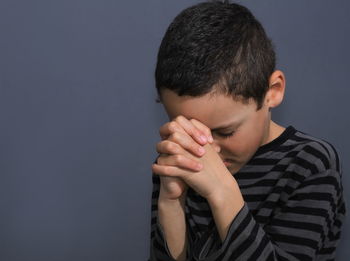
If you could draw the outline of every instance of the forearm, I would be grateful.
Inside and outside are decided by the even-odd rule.
[[[231,180],[227,184],[226,188],[224,188],[216,195],[208,199],[208,203],[209,203],[216,226],[222,242],[224,241],[227,235],[230,226],[235,217],[244,205],[244,200],[238,185],[235,180]]]
[[[160,195],[158,202],[158,214],[159,222],[163,229],[168,247],[172,256],[175,260],[180,261],[186,260],[187,239],[186,234],[186,226],[184,205],[185,203],[185,197],[178,200],[174,200],[162,199]]]

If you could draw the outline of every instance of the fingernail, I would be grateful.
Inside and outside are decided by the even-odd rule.
[[[209,142],[213,142],[213,137],[211,136],[208,137]]]
[[[198,150],[198,151],[201,155],[205,153],[205,149],[203,147],[199,147]]]
[[[198,163],[196,166],[197,171],[198,170],[201,170],[203,166],[201,165],[203,164]]]
[[[206,137],[202,135],[201,137],[200,135],[200,140],[203,142],[207,142],[207,138]]]

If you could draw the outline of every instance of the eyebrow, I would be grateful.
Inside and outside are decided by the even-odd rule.
[[[232,126],[238,127],[237,126],[241,123],[239,122],[233,122],[231,123],[217,127],[213,129],[211,129],[211,131],[215,131],[222,130],[229,128]]]

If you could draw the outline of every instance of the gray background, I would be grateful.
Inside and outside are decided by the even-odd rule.
[[[159,140],[158,129],[167,119],[161,105],[154,102],[156,95],[153,76],[157,50],[166,28],[178,12],[199,1],[170,0],[124,1],[98,0],[0,0],[0,251],[0,261],[39,260],[147,260],[149,247],[151,190],[151,165],[156,156],[155,145]],[[346,197],[349,202],[350,143],[349,138],[349,90],[348,79],[350,64],[350,1],[297,0],[292,1],[266,0],[262,1],[243,1],[260,20],[275,43],[278,56],[278,68],[285,72],[287,80],[286,98],[281,106],[273,110],[273,119],[283,126],[292,125],[298,129],[329,141],[336,147],[343,161],[343,179]],[[350,238],[350,228],[346,222],[337,260],[348,260],[350,252],[346,245]]]

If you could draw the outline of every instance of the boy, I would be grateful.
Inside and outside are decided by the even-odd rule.
[[[159,155],[152,166],[153,177],[150,260],[223,260],[334,260],[345,212],[341,180],[341,168],[336,150],[327,142],[297,130],[291,126],[284,128],[271,120],[271,109],[282,103],[285,87],[284,73],[275,69],[275,55],[272,44],[261,25],[245,7],[227,2],[204,2],[183,10],[169,26],[160,46],[155,76],[158,95],[171,121],[160,127],[161,140],[156,147]]]

